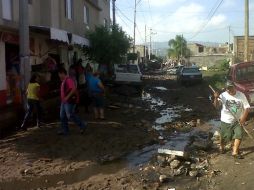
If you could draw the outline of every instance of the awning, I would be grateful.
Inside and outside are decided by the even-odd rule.
[[[69,43],[68,37],[67,35],[67,31],[62,30],[53,28],[50,28],[50,39],[57,40],[63,42]]]
[[[90,45],[89,40],[80,36],[73,34],[72,37],[72,43],[75,44],[83,46],[89,46]]]
[[[64,42],[69,43],[68,34],[70,34],[66,31],[58,29],[52,28],[50,28],[50,37],[51,39],[60,41]],[[71,34],[72,36],[71,44],[74,44],[84,46],[89,46],[89,40],[85,38],[75,34]]]
[[[83,46],[89,46],[89,40],[81,36],[67,32],[67,31],[55,28],[51,28],[42,26],[30,26],[31,29],[35,32],[41,32],[43,33],[48,32],[51,40],[55,40],[69,44],[69,43],[72,44]],[[70,43],[68,38],[68,34],[71,35],[71,43]]]

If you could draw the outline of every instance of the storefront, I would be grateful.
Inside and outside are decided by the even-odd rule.
[[[17,34],[9,32],[0,32],[0,63],[1,67],[0,80],[0,105],[4,105],[13,103],[16,104],[20,104],[21,102],[20,83],[21,79],[20,72],[19,49],[19,38]],[[30,47],[31,51],[34,51],[34,40],[30,38]]]
[[[30,27],[30,61],[32,72],[35,72],[41,75],[42,81],[42,95],[44,96],[49,95],[59,87],[59,80],[57,74],[57,68],[60,66],[64,66],[68,70],[73,58],[74,52],[78,52],[78,57],[80,57],[82,53],[82,46],[89,45],[88,40],[77,35],[71,34],[66,31],[44,27],[34,27]],[[19,49],[19,39],[18,32],[14,33],[15,32],[0,31],[0,106],[11,104],[21,104],[21,98],[20,85],[21,77],[20,72]],[[73,49],[69,49],[71,43]]]

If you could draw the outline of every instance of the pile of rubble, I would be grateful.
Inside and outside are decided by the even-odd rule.
[[[206,152],[213,148],[213,137],[211,133],[202,132],[198,131],[190,137],[190,141],[188,145],[185,149],[185,151],[174,150],[166,149],[158,149],[158,153],[157,158],[155,164],[158,168],[159,174],[159,181],[162,183],[166,182],[174,177],[179,176],[201,177],[205,175],[209,175],[212,171],[209,171],[209,162],[207,157],[208,153]]]
[[[157,163],[160,168],[160,172],[159,181],[163,183],[164,182],[165,182],[173,177],[182,175],[194,177],[199,177],[204,175],[208,172],[209,164],[207,159],[197,158],[189,158],[179,157],[174,155],[170,155],[160,154],[157,157]]]

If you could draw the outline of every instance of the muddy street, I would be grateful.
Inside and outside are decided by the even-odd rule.
[[[226,175],[220,165],[221,160],[230,165],[225,159],[216,153],[216,146],[211,139],[219,124],[218,114],[209,101],[209,89],[206,83],[187,87],[179,85],[174,78],[161,75],[146,76],[144,88],[141,95],[129,97],[117,94],[110,94],[108,98],[108,104],[106,112],[107,121],[95,121],[91,114],[86,114],[81,106],[80,115],[87,120],[89,127],[85,135],[80,135],[76,126],[71,125],[71,135],[67,137],[56,136],[59,125],[58,119],[52,123],[48,123],[41,129],[31,128],[26,132],[21,132],[0,140],[0,190],[26,190],[30,189],[67,190],[127,189],[208,189],[221,189],[218,175]],[[189,157],[164,154],[169,150],[187,153]]]

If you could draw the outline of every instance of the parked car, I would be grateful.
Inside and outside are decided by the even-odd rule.
[[[114,83],[116,84],[120,84],[137,85],[142,85],[142,74],[138,65],[136,64],[119,64],[114,66]]]
[[[167,72],[168,74],[173,75],[177,75],[177,71],[178,73],[179,71],[182,67],[185,67],[183,65],[179,65],[168,69]]]
[[[254,106],[254,62],[243,62],[241,63],[235,64],[231,66],[227,75],[227,79],[233,81],[235,85],[236,89],[244,93],[246,96],[253,110]]]
[[[177,81],[181,83],[182,84],[198,83],[202,82],[202,74],[198,67],[182,67],[180,71],[178,72],[177,77]]]

